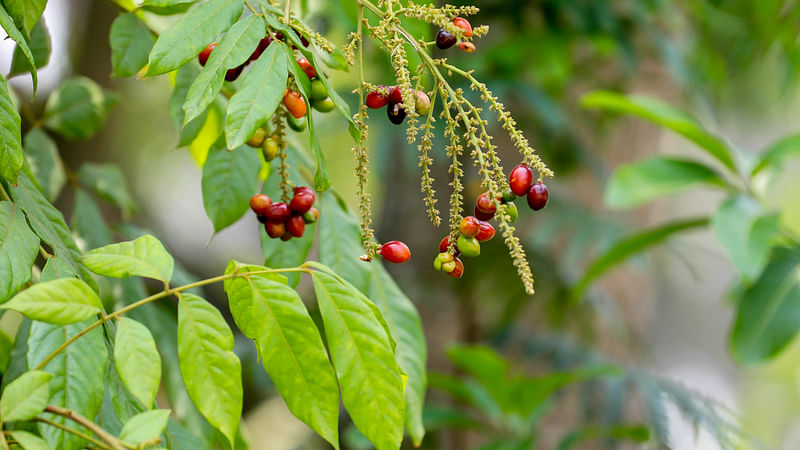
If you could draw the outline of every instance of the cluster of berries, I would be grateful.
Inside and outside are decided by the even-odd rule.
[[[480,255],[480,243],[490,240],[495,236],[495,229],[488,221],[494,218],[497,207],[487,191],[477,198],[474,212],[474,216],[465,216],[459,224],[459,235],[456,242],[454,255],[448,252],[450,245],[450,235],[441,240],[439,247],[440,252],[434,260],[434,268],[439,271],[443,271],[454,278],[460,278],[464,271],[464,266],[459,256],[475,257]],[[501,203],[506,205],[506,210],[511,222],[517,221],[518,211],[514,202],[518,196],[526,195],[529,206],[534,210],[539,210],[545,207],[549,198],[549,192],[546,186],[540,181],[533,183],[533,171],[527,165],[522,164],[515,167],[509,175],[509,184],[510,190],[496,200]]]
[[[258,59],[261,55],[271,43],[273,39],[272,35],[268,35],[259,41],[256,48],[248,59],[240,65],[226,71],[225,80],[231,82],[236,80],[249,63]],[[205,47],[198,56],[198,61],[201,66],[205,66],[212,52],[219,43],[215,42]],[[281,34],[281,41],[283,37]]]
[[[454,35],[442,28],[437,32],[435,43],[438,48],[444,50],[450,48],[458,42],[458,40]],[[463,29],[465,37],[472,37],[473,34],[471,24],[467,19],[460,17],[455,17],[453,20],[453,24],[457,27]],[[464,41],[459,43],[459,48],[468,53],[473,53],[476,49],[475,45],[472,42]]]
[[[319,216],[319,211],[313,207],[315,196],[312,190],[307,187],[300,186],[294,188],[294,195],[289,203],[279,202],[273,203],[269,196],[262,194],[257,194],[250,198],[250,206],[257,216],[258,220],[264,224],[265,230],[270,238],[279,238],[284,241],[288,241],[293,237],[302,237],[305,231],[305,224],[316,222]]]
[[[406,119],[406,112],[402,104],[402,93],[400,88],[396,86],[388,87],[390,86],[380,85],[366,96],[365,103],[370,109],[379,109],[387,106],[387,114],[390,121],[394,124],[399,125]],[[430,99],[424,91],[416,90],[415,109],[418,115],[427,115],[430,109]]]

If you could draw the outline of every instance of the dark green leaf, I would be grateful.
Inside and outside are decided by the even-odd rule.
[[[31,169],[43,191],[47,199],[52,202],[56,200],[66,181],[66,175],[64,167],[55,143],[46,132],[39,128],[31,128],[24,138],[24,150],[27,156]]]
[[[104,393],[104,374],[108,357],[102,330],[98,326],[67,347],[41,369],[54,375],[49,387],[51,394],[48,403],[72,410],[86,417],[94,418],[100,409]],[[52,325],[39,322],[33,322],[28,340],[28,366],[34,368],[61,345],[90,325],[94,320],[64,326]],[[44,438],[52,448],[62,450],[76,450],[84,448],[88,443],[82,439],[62,430],[49,425],[40,423],[39,430]],[[44,417],[87,434],[91,432],[62,416],[44,413]]]
[[[112,244],[91,251],[82,257],[82,261],[90,270],[101,275],[118,278],[127,278],[131,276],[139,276],[151,278],[166,282],[170,281],[173,273],[174,261],[172,257],[166,250],[161,242],[151,235],[146,235],[131,241]]]
[[[145,442],[154,440],[158,438],[166,427],[170,414],[170,410],[164,409],[155,409],[157,410],[146,411],[131,418],[124,426],[119,436],[120,440],[133,445],[139,445]]]
[[[3,0],[3,4],[17,26],[21,30],[27,34],[31,33],[35,25],[40,18],[46,6],[47,0]]]
[[[247,146],[243,146],[231,151],[225,148],[224,139],[221,135],[209,151],[206,163],[203,168],[202,181],[203,202],[206,212],[214,227],[215,232],[222,230],[242,217],[249,207],[249,198],[257,192],[258,176],[261,166],[259,157],[256,150]]]
[[[258,128],[266,124],[282,100],[288,75],[285,59],[282,54],[285,44],[275,40],[252,65],[251,69],[245,75],[241,86],[237,93],[233,95],[228,105],[225,126],[225,133],[228,148],[235,148],[244,144]]]
[[[370,265],[360,260],[359,256],[366,253],[360,241],[360,235],[358,225],[353,216],[347,212],[334,192],[327,192],[319,196],[320,205],[320,216],[318,224],[320,231],[320,235],[326,238],[319,241],[319,257],[321,262],[330,267],[338,274],[362,292],[368,292],[370,283]]]
[[[278,239],[269,238],[263,227],[260,227],[261,245],[265,258],[264,266],[278,268],[296,267],[305,261],[313,243],[315,224],[307,224],[302,238],[294,238],[285,242]],[[285,274],[289,281],[289,286],[296,287],[300,280],[300,273],[296,272],[287,272]]]
[[[558,446],[558,450],[568,450],[592,440],[607,439],[612,439],[616,441],[625,440],[641,443],[650,441],[650,433],[648,428],[643,425],[617,425],[611,426],[589,425],[572,431],[565,437],[561,441]]]
[[[711,225],[717,237],[727,251],[735,267],[746,280],[755,280],[767,264],[770,251],[780,228],[779,214],[764,211],[759,203],[752,198],[744,195],[738,195],[723,203],[712,218]]]
[[[655,156],[635,163],[620,166],[615,172],[610,180],[605,192],[605,201],[609,206],[621,208],[633,207],[663,196],[676,193],[698,184],[703,184],[714,187],[725,187],[725,182],[713,170],[702,164],[693,161],[661,156]]]
[[[773,253],[770,262],[753,285],[740,294],[736,316],[730,339],[730,345],[735,358],[742,364],[756,364],[772,358],[792,342],[800,328],[800,248],[776,248]]]
[[[219,35],[230,27],[241,15],[244,5],[243,0],[210,0],[191,10],[165,31],[161,33],[152,50],[149,57],[149,64],[146,76],[158,75],[177,69],[199,54],[207,45],[215,41]]]
[[[341,388],[343,402],[355,425],[380,450],[398,448],[402,440],[405,411],[404,389],[401,371],[396,361],[392,346],[392,340],[379,317],[380,311],[354,287],[326,272],[314,271],[312,276],[329,348]]]
[[[317,133],[316,132],[312,114],[307,115],[309,129],[310,143],[316,164],[314,179],[315,185],[315,191],[322,192],[329,188],[331,184],[328,171],[326,159],[321,149]]]
[[[46,105],[43,120],[46,127],[59,133],[66,138],[72,140],[86,140],[93,136],[104,124],[107,114],[117,101],[116,95],[106,91],[92,80],[84,77],[77,77],[65,81],[49,97]]]
[[[169,15],[182,13],[188,10],[191,5],[196,1],[194,0],[144,0],[141,5],[142,8],[153,13],[161,15]]]
[[[71,226],[81,248],[87,250],[100,247],[111,243],[113,239],[111,231],[106,224],[99,208],[92,196],[82,188],[77,188],[75,192],[71,222]]]
[[[193,82],[199,73],[197,66],[192,64],[188,64],[181,67],[177,72],[174,87],[169,102],[169,108],[170,116],[175,127],[179,132],[183,128],[185,113],[183,109],[183,105],[186,99],[187,94]],[[202,119],[204,121],[204,117],[197,117],[195,121]]]
[[[96,286],[91,274],[80,262],[81,255],[64,220],[63,215],[51,204],[47,200],[35,186],[33,182],[24,171],[19,180],[19,185],[9,187],[10,194],[15,203],[25,211],[33,231],[46,243],[53,248],[55,258],[49,258],[43,272],[48,270],[67,273],[71,276],[78,276],[85,281],[92,287]]]
[[[47,28],[44,23],[44,20],[39,20],[32,30],[29,41],[30,49],[36,65],[36,69],[46,66],[49,61],[51,50],[50,36]],[[29,61],[21,48],[17,45],[13,55],[9,77],[19,74],[31,72],[31,67]]]
[[[95,316],[102,311],[102,303],[94,290],[82,280],[74,278],[62,278],[36,284],[22,291],[0,306],[0,308],[18,311],[30,319],[48,323],[65,325],[85,320]]]
[[[332,445],[338,449],[338,418],[339,400],[337,380],[318,331],[298,294],[286,285],[261,276],[236,277],[226,284],[231,313],[244,334],[255,341],[260,356],[264,362],[264,367],[293,414],[316,431]]]
[[[259,16],[251,15],[241,19],[227,31],[220,42],[211,53],[205,65],[195,79],[188,91],[183,108],[185,112],[184,125],[204,112],[217,95],[222,87],[226,71],[246,62],[256,47],[259,41],[265,34],[265,23]],[[272,80],[268,83],[261,81],[269,90],[269,85],[278,85],[277,80]],[[249,137],[237,145],[228,147],[233,148],[244,144]],[[246,83],[238,91],[245,89]],[[252,73],[253,68],[248,73]],[[286,86],[284,82],[281,86]]]
[[[631,256],[651,246],[658,244],[674,234],[691,229],[708,225],[708,219],[696,219],[672,223],[636,234],[623,239],[613,246],[590,265],[581,279],[574,286],[572,290],[572,298],[580,298],[583,294],[589,283],[616,265],[624,261]]]
[[[15,16],[13,19],[5,9],[0,7],[0,25],[6,32],[10,38],[16,42],[19,49],[28,61],[29,67],[35,68],[35,60],[32,52],[29,46],[25,35],[20,30],[24,29],[27,34],[34,25],[41,14],[41,10],[36,14],[36,18],[30,23],[29,27],[24,26],[27,21],[26,16],[34,9],[26,6],[30,0],[5,0],[6,7],[11,7],[9,10],[21,13],[19,17]],[[31,72],[33,83],[33,92],[35,96],[37,88],[38,82],[37,72],[34,68]],[[43,0],[33,0],[32,5],[36,7]],[[42,2],[42,8],[44,7]]]
[[[54,375],[41,371],[31,371],[23,374],[9,384],[3,391],[0,401],[0,417],[5,422],[30,420],[43,411],[50,397],[50,382]]]
[[[651,98],[633,95],[626,95],[605,91],[597,91],[584,96],[582,100],[583,106],[587,108],[597,108],[612,112],[632,114],[641,117],[654,123],[670,129],[694,142],[729,169],[736,171],[736,166],[732,150],[719,138],[713,135],[702,127],[695,118],[680,110],[662,101]]]
[[[776,166],[786,158],[794,156],[800,156],[800,134],[795,134],[784,138],[774,143],[764,151],[758,163],[752,171],[752,175],[755,175],[764,169],[772,166]]]
[[[114,347],[114,360],[119,376],[134,396],[147,408],[152,407],[160,383],[161,373],[161,359],[150,331],[142,324],[132,319],[123,318],[118,321]]]
[[[233,447],[234,436],[241,417],[243,392],[240,361],[233,351],[234,343],[232,332],[219,311],[205,300],[192,294],[184,294],[179,302],[178,317],[178,353],[181,373],[192,400],[208,422],[224,434]]]
[[[124,178],[118,166],[111,164],[99,164],[86,162],[82,165],[78,174],[78,179],[83,185],[92,190],[101,198],[112,203],[121,209],[125,218],[130,217],[138,208],[136,203],[129,192]]]
[[[0,281],[0,302],[4,301],[14,294],[31,279],[33,262],[35,262],[39,249],[39,238],[29,228],[22,209],[10,202],[2,201],[0,205]]]
[[[109,37],[112,54],[112,77],[125,77],[135,75],[148,63],[148,56],[154,44],[154,39],[146,24],[139,19],[134,13],[127,13],[118,17],[112,24]]]
[[[4,178],[11,183],[17,183],[18,175],[24,163],[24,159],[21,142],[21,119],[14,103],[11,98],[6,80],[0,75],[0,177]]]

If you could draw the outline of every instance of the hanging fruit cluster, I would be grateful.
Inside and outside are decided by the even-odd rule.
[[[380,85],[366,96],[365,105],[372,109],[379,109],[387,106],[387,114],[389,119],[393,124],[398,125],[402,124],[407,115],[406,111],[403,106],[402,91],[396,86],[388,87],[384,85]],[[430,99],[424,91],[415,90],[415,110],[417,114],[424,115],[428,113],[430,108]]]
[[[264,194],[257,194],[250,198],[250,207],[257,217],[259,222],[263,223],[267,234],[271,238],[279,238],[283,241],[287,241],[294,237],[299,238],[303,236],[306,224],[316,222],[319,216],[319,211],[313,207],[316,197],[310,188],[302,186],[294,187],[294,195],[289,203],[281,202],[273,202],[271,198]]]

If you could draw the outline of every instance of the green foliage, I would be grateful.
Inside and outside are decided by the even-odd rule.
[[[21,445],[24,450],[50,450],[49,444],[40,437],[26,431],[18,430],[16,431],[10,431],[10,436]]]
[[[153,278],[168,283],[172,278],[174,263],[172,256],[168,253],[161,242],[151,235],[145,235],[132,241],[109,245],[91,251],[82,257],[82,261],[89,269],[98,274],[110,277],[121,278],[127,278],[131,276],[139,276]]]
[[[159,409],[144,412],[133,417],[125,424],[119,436],[121,440],[129,444],[136,445],[140,445],[147,442],[152,442],[156,440],[166,428],[171,410]]]
[[[3,0],[3,5],[10,15],[17,27],[26,34],[31,34],[36,24],[44,11],[47,0]]]
[[[50,58],[50,54],[52,49],[48,30],[43,20],[39,20],[31,31],[30,35],[29,44],[30,50],[33,56],[36,70],[40,69],[48,64]],[[23,48],[17,45],[14,52],[8,77],[19,74],[32,72],[33,70]]]
[[[25,6],[28,2],[25,0],[6,0],[6,3],[11,3],[11,11],[14,16],[13,18],[5,8],[0,8],[0,25],[6,32],[9,37],[16,42],[18,49],[22,52],[31,68],[31,72],[33,83],[34,95],[38,84],[38,79],[35,59],[27,41],[25,34],[29,33],[41,14],[46,0],[32,0],[32,7]],[[41,5],[41,9],[37,8]]]
[[[23,212],[19,207],[10,202],[2,201],[0,205],[0,242],[0,279],[4,280],[0,286],[0,301],[6,300],[19,290],[31,277],[31,269],[38,253],[39,239],[28,226]]]
[[[16,183],[18,175],[23,165],[23,157],[21,139],[21,120],[13,101],[10,96],[6,80],[3,77],[0,81],[0,176],[12,183]]]
[[[99,297],[91,287],[82,280],[74,278],[61,278],[55,280],[39,283],[19,293],[0,306],[0,308],[15,310],[22,313],[30,319],[48,323],[65,325],[82,321],[95,316],[101,312],[103,307]]]
[[[152,407],[160,384],[161,374],[161,359],[152,335],[146,326],[130,318],[121,318],[117,325],[117,330],[114,342],[114,358],[115,366],[121,379],[132,394],[146,407]]]
[[[722,204],[714,215],[711,221],[711,226],[720,242],[727,251],[734,266],[740,273],[745,280],[752,280],[758,277],[768,262],[770,250],[780,228],[779,217],[776,213],[764,211],[762,206],[754,199],[745,195],[740,195],[731,198]]]
[[[146,24],[139,19],[134,13],[128,13],[119,16],[111,26],[109,38],[112,54],[112,76],[119,77],[127,77],[137,74],[147,63],[149,54],[155,42]]]
[[[51,202],[57,199],[66,182],[66,173],[57,147],[55,143],[46,132],[39,128],[33,128],[24,136],[24,150],[32,172],[46,198]]]
[[[137,206],[128,190],[123,175],[117,166],[109,164],[84,163],[81,167],[78,173],[78,180],[85,186],[93,191],[101,198],[119,207],[126,218],[130,216],[137,211]]]
[[[261,166],[259,157],[256,151],[246,145],[230,151],[225,148],[224,138],[220,136],[210,149],[203,171],[202,181],[203,203],[206,212],[214,227],[215,232],[222,230],[242,217],[249,208],[249,199],[255,193],[258,182],[258,174]]]
[[[84,77],[78,77],[66,81],[60,85],[58,89],[50,95],[46,105],[43,120],[46,127],[71,140],[85,140],[91,138],[103,125],[110,110],[117,102],[116,95],[106,91],[94,81]]]
[[[50,396],[49,384],[54,375],[40,371],[32,371],[25,373],[7,385],[0,399],[0,417],[5,422],[30,420],[43,411]]]

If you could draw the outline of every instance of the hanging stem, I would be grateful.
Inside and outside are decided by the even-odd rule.
[[[70,419],[92,431],[96,435],[106,442],[111,449],[116,450],[124,450],[125,447],[122,445],[121,441],[97,425],[92,421],[73,411],[68,409],[53,405],[47,405],[44,411],[63,416]]]

